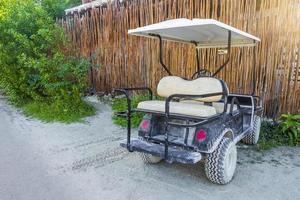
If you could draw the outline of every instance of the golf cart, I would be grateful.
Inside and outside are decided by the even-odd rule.
[[[255,95],[255,77],[253,77],[253,94],[238,94],[230,93],[226,83],[215,76],[229,63],[231,47],[256,46],[260,39],[242,31],[215,20],[209,19],[174,19],[127,31],[131,35],[158,38],[160,46],[160,63],[169,75],[161,79],[157,87],[157,94],[166,100],[153,100],[153,94],[150,88],[145,87],[117,89],[113,92],[125,95],[127,99],[127,111],[116,113],[116,115],[128,117],[127,140],[121,143],[121,146],[126,148],[131,152],[139,152],[143,160],[148,163],[157,163],[163,160],[170,163],[175,162],[190,164],[198,163],[203,158],[205,162],[205,171],[208,179],[217,184],[225,184],[231,181],[235,171],[237,159],[237,152],[236,143],[241,140],[247,144],[256,144],[259,137],[262,109],[262,101],[260,97]],[[163,40],[195,44],[197,59],[197,70],[190,79],[173,76],[170,70],[163,62]],[[198,48],[227,48],[227,59],[214,73],[200,68]],[[131,91],[146,90],[149,94],[149,100],[140,102],[135,110],[131,108]],[[131,117],[133,112],[145,113],[144,117],[139,126],[137,138],[131,138]]]

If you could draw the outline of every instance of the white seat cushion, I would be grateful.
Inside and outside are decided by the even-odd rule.
[[[167,76],[163,78],[162,78],[159,83],[157,87],[157,92],[159,96],[164,97],[168,97],[171,95],[175,94],[194,95],[202,95],[214,93],[221,93],[223,92],[223,88],[222,83],[219,79],[211,77],[202,77],[192,80],[185,80],[180,77],[174,76]],[[207,102],[216,102],[221,100],[222,96],[223,95],[220,95],[216,96],[212,96],[204,98],[197,98],[198,101]]]
[[[212,106],[215,108],[217,113],[222,113],[224,110],[224,103],[222,102],[212,102]],[[181,103],[192,104],[197,104],[204,105],[204,103],[199,101],[193,100],[184,100],[182,101],[181,102]],[[227,113],[231,112],[230,111],[231,104],[228,103],[227,108]],[[233,111],[236,111],[237,109],[237,105],[234,105],[233,107]]]
[[[198,117],[209,117],[214,115],[217,114],[216,110],[214,107],[200,104],[198,103],[190,103],[174,102],[170,102],[170,113],[173,114],[177,114],[193,116]],[[139,103],[137,107],[139,109],[151,111],[160,112],[165,112],[165,101],[160,101],[155,100],[151,101],[144,101]]]

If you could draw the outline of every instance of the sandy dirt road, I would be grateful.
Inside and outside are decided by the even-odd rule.
[[[237,172],[232,182],[224,186],[219,186],[211,183],[206,179],[202,163],[194,165],[169,164],[163,163],[156,165],[145,165],[135,153],[131,154],[119,147],[119,142],[125,138],[126,130],[113,125],[111,121],[111,110],[108,105],[97,102],[93,102],[99,110],[97,115],[86,119],[86,123],[77,123],[69,125],[63,125],[58,123],[48,124],[23,116],[20,112],[8,104],[4,97],[0,96],[0,200],[124,200],[153,200],[160,199],[173,200],[180,199],[215,200],[219,199],[226,200],[270,199],[275,200],[300,200],[300,148],[289,148],[283,147],[264,152],[260,152],[251,147],[239,145],[238,152],[238,161]]]

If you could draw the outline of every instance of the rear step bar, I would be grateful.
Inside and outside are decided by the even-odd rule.
[[[194,164],[200,161],[201,159],[201,153],[197,152],[186,151],[186,150],[176,148],[169,146],[168,151],[167,160],[165,160],[169,163],[177,162],[187,164]],[[145,141],[136,138],[132,138],[130,142],[130,146],[129,148],[133,151],[134,151],[151,154],[151,155],[156,156],[163,158],[165,157],[165,146],[163,145],[153,143],[149,143]],[[122,141],[120,144],[121,147],[128,148],[127,143],[127,139],[126,141]]]

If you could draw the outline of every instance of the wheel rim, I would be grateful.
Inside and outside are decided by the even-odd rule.
[[[236,146],[234,145],[232,145],[229,149],[225,159],[225,173],[226,179],[229,179],[230,180],[234,174],[236,166],[237,157],[237,153]]]

